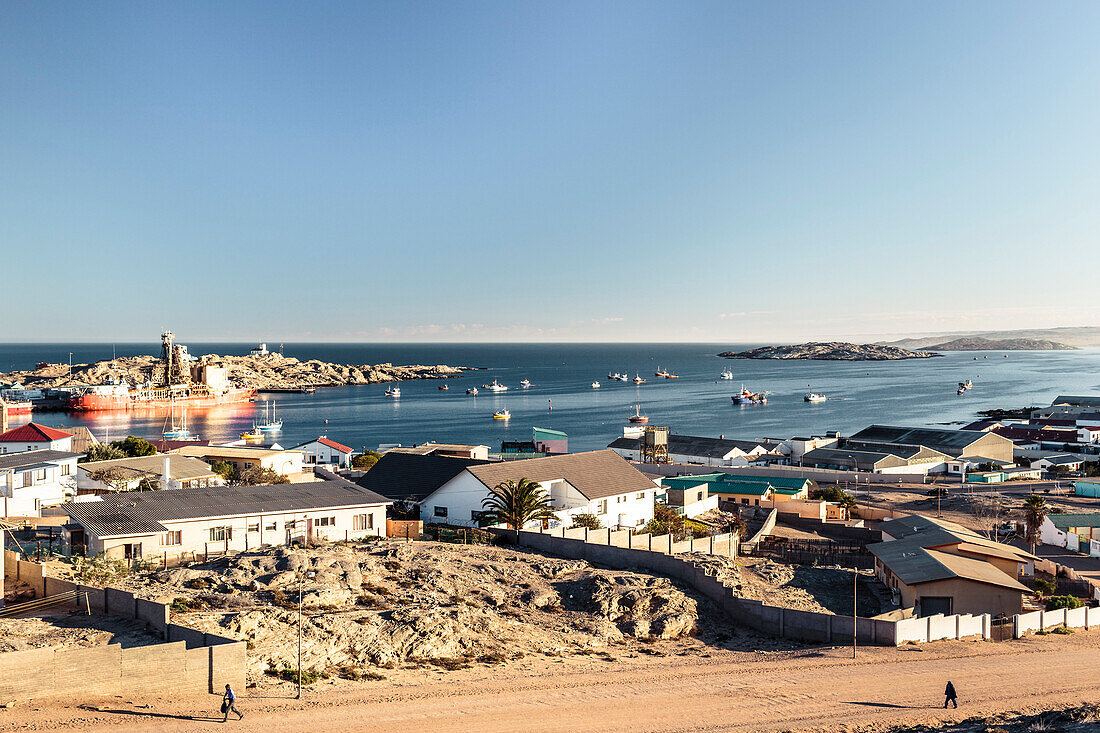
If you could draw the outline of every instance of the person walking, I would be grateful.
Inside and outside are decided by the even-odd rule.
[[[954,687],[951,681],[948,681],[945,690],[945,699],[944,708],[948,708],[948,703],[951,702],[956,710],[958,708],[957,695]]]
[[[243,719],[243,715],[235,706],[236,696],[230,685],[226,683],[222,707],[222,711],[225,715],[223,722],[227,722],[230,711],[238,715],[238,720]]]

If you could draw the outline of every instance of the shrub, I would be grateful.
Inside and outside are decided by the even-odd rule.
[[[77,581],[81,583],[98,587],[103,587],[130,574],[130,569],[124,560],[109,558],[103,553],[90,557],[74,557],[72,562],[74,575]]]
[[[455,671],[470,668],[469,660],[462,658],[443,658],[442,657],[425,660],[426,662],[450,671]]]
[[[1040,595],[1049,596],[1056,592],[1057,586],[1056,582],[1053,580],[1048,580],[1039,578],[1034,581],[1035,589]]]
[[[1062,635],[1066,635],[1074,633],[1074,629],[1063,626],[1062,627],[1058,627],[1052,630],[1051,633],[1056,634]]]
[[[298,671],[285,662],[281,668],[276,668],[273,663],[269,662],[269,666],[265,673],[266,675],[275,677],[290,682],[298,682]],[[331,676],[326,672],[310,668],[301,670],[301,683],[304,685],[311,685],[322,679],[327,679]]]
[[[601,529],[603,525],[600,519],[595,515],[588,513],[581,513],[573,516],[573,522],[569,529],[576,528],[585,527],[589,529]]]
[[[201,599],[194,599],[182,597],[177,597],[171,602],[170,606],[171,612],[180,613],[202,610],[209,608],[209,604]]]
[[[382,456],[377,452],[372,450],[368,450],[363,453],[352,457],[352,467],[356,469],[367,471],[375,465]]]
[[[1065,595],[1060,596],[1053,596],[1047,600],[1046,610],[1071,609],[1079,608],[1084,604],[1081,600],[1073,596]]]
[[[388,679],[385,675],[371,670],[364,670],[360,668],[349,666],[343,666],[338,671],[339,676],[345,679],[356,681],[369,680],[379,681]]]

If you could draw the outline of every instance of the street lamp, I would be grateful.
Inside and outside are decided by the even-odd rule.
[[[311,579],[315,576],[315,572],[310,571],[303,575],[298,575],[298,636],[297,659],[297,692],[296,699],[301,699],[302,693],[302,606],[303,584],[304,578],[307,577]]]

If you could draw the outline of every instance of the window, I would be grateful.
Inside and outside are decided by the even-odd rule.
[[[254,524],[248,524],[247,531],[251,533],[253,532],[258,533],[260,526],[258,522]]]
[[[322,517],[314,519],[314,527],[332,527],[336,525],[335,517]]]
[[[67,463],[60,466],[60,475],[64,476],[71,475],[71,470],[72,468],[70,464]]]
[[[697,494],[697,501],[702,501],[704,497],[703,494],[705,493],[702,491],[698,491]]]
[[[373,514],[360,514],[353,516],[353,531],[360,531],[373,529]]]
[[[277,521],[271,521],[269,522],[265,522],[263,527],[264,531],[277,531]]]
[[[644,492],[639,492],[636,497],[636,499],[640,500],[644,500],[646,496],[645,492],[643,491]]]
[[[747,505],[749,504],[749,500],[747,498],[743,498],[742,497],[741,502],[743,505]]]
[[[44,481],[47,476],[47,472],[45,468],[37,469],[35,476],[36,480]]]
[[[161,546],[176,546],[182,544],[182,531],[169,531],[161,536]]]
[[[606,499],[598,501],[597,508],[597,514],[603,515],[607,514],[608,508],[608,503]]]
[[[209,537],[210,541],[228,541],[232,539],[232,528],[229,526],[219,526],[217,527],[211,527],[209,531]]]
[[[447,507],[436,506],[434,509],[434,517],[446,518],[448,515],[448,511]]]

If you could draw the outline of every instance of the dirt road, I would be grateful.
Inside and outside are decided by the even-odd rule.
[[[707,731],[862,730],[900,723],[934,723],[1008,711],[1038,711],[1093,701],[1100,678],[1100,633],[1079,632],[1073,635],[1034,637],[1016,642],[951,642],[897,649],[866,649],[853,661],[847,648],[827,648],[753,657],[717,651],[709,658],[629,659],[571,668],[566,661],[543,660],[525,669],[485,668],[413,680],[336,685],[307,692],[305,701],[291,700],[292,686],[248,689],[242,697],[243,722],[229,721],[240,730],[333,732],[370,728],[374,730],[476,730],[482,733],[513,731]],[[0,730],[46,730],[50,729],[203,731],[222,728],[221,720],[208,717],[218,706],[218,698],[137,697],[25,704],[0,712]],[[941,692],[948,678],[954,682],[963,703],[959,710],[943,711]],[[78,702],[100,709],[79,709]]]

